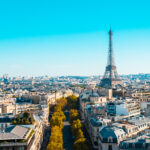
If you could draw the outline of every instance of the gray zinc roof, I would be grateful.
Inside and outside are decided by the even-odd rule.
[[[21,126],[17,126],[13,125],[13,126],[8,127],[5,131],[4,133],[0,133],[0,140],[4,140],[19,139],[24,139],[24,137],[28,131],[28,128],[26,128]]]

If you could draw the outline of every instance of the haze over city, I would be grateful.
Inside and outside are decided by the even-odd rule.
[[[22,1],[15,0],[13,1],[9,0],[0,2],[0,49],[1,53],[0,66],[1,70],[0,75],[7,74],[11,76],[28,75],[32,76],[47,75],[53,76],[70,75],[103,75],[107,60],[108,46],[108,32],[111,26],[113,33],[113,45],[115,60],[120,74],[145,73],[150,72],[149,67],[150,61],[149,57],[150,53],[149,49],[150,45],[150,36],[149,6],[150,2],[148,0],[140,1],[128,1],[130,0],[122,1],[117,0],[113,1],[110,0],[102,1],[97,0],[93,2],[88,0],[78,1],[71,1],[67,0],[63,1],[40,1],[30,0]]]

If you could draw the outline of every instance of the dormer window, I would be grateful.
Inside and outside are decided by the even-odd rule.
[[[108,143],[112,143],[113,141],[112,137],[108,137]]]

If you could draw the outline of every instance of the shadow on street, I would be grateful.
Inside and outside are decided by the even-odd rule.
[[[66,121],[64,121],[63,136],[64,145],[63,146],[65,150],[72,150],[73,148],[73,140],[71,130],[71,126],[69,120],[69,111],[65,111],[64,113],[66,117]]]

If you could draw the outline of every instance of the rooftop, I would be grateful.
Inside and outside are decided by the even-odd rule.
[[[16,125],[18,126],[13,125],[11,126],[10,126],[7,128],[6,129],[4,133],[0,133],[0,140],[8,140],[21,139],[25,139],[26,136],[29,131],[29,128],[27,128],[20,126]]]

